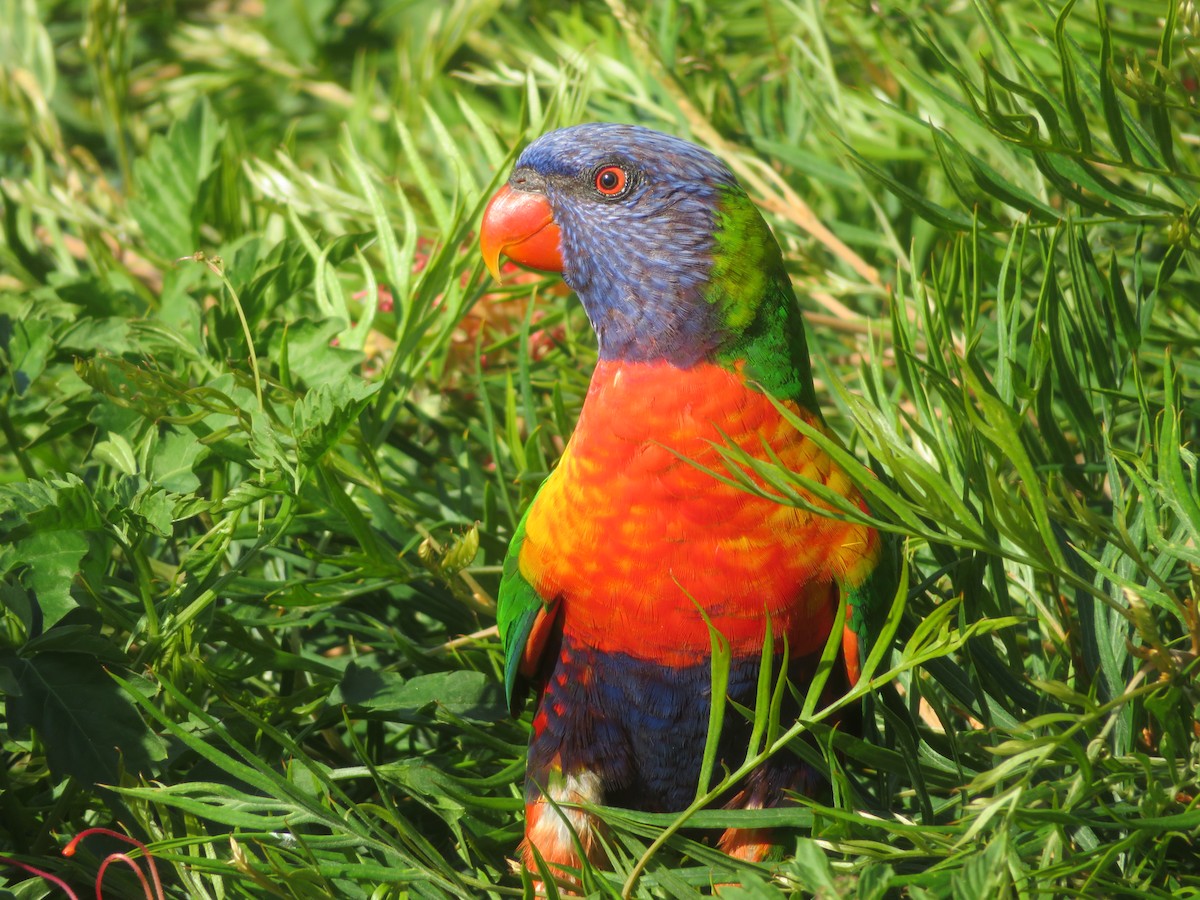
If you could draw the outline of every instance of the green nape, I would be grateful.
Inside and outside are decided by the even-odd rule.
[[[715,218],[715,243],[707,300],[718,307],[727,336],[717,354],[717,362],[730,368],[741,360],[745,376],[775,398],[794,400],[810,411],[817,411],[803,322],[778,244],[756,206],[740,187],[733,186],[723,189]]]

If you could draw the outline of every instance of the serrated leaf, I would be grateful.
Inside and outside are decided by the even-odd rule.
[[[141,518],[147,529],[161,537],[170,537],[173,531],[172,524],[174,518],[175,504],[173,500],[165,491],[157,489],[139,492],[130,505],[130,511]]]
[[[58,778],[70,775],[87,784],[117,784],[121,771],[151,776],[157,772],[156,763],[166,758],[165,744],[149,730],[134,706],[96,660],[83,655],[54,652],[39,653],[27,660],[0,650],[0,661],[12,671],[22,693],[6,700],[9,727],[18,732],[32,727],[44,743],[49,766]]]
[[[786,863],[783,869],[792,878],[815,896],[824,900],[833,900],[841,895],[833,879],[833,873],[827,856],[812,839],[803,838],[798,840],[794,857]]]
[[[96,458],[122,473],[131,476],[136,475],[138,471],[138,465],[132,448],[125,436],[118,434],[112,434],[109,439],[100,442],[93,448],[93,454]]]
[[[58,322],[50,319],[29,318],[15,321],[7,316],[0,316],[0,341],[7,363],[15,394],[19,396],[25,393],[44,370],[54,346],[53,334]]]
[[[292,381],[311,387],[345,380],[362,360],[363,353],[334,345],[337,336],[348,324],[337,319],[314,320],[303,318],[283,323],[273,322],[266,330],[266,339],[272,355],[278,359],[284,351],[286,334],[287,367]]]
[[[155,135],[151,140],[146,154],[135,161],[133,170],[136,194],[129,202],[130,211],[140,226],[147,244],[154,252],[167,259],[176,259],[191,255],[200,248],[199,232],[204,201],[203,186],[216,165],[216,156],[224,131],[207,99],[203,98],[194,103],[186,116],[173,123],[166,136]]]
[[[292,428],[300,460],[306,464],[312,464],[333,447],[356,421],[370,399],[379,389],[381,385],[358,380],[344,380],[330,384],[323,384],[311,390],[297,402],[293,412]]]
[[[895,874],[893,867],[887,863],[872,862],[865,866],[859,874],[855,894],[857,900],[883,900],[889,894]]]
[[[161,432],[151,447],[147,462],[147,478],[165,490],[180,494],[189,494],[200,488],[200,481],[194,471],[196,464],[208,454],[209,450],[190,433],[168,428]]]
[[[1011,881],[1006,864],[1006,839],[1004,833],[1000,831],[987,845],[982,851],[974,853],[952,880],[956,897],[1001,897]]]
[[[277,431],[277,427],[269,415],[259,410],[255,409],[250,412],[251,424],[249,447],[255,456],[255,466],[265,472],[281,471],[291,473],[294,469],[287,446],[283,443],[285,438],[291,443],[291,436]]]
[[[352,663],[347,669],[340,684],[330,696],[329,703],[341,703],[402,716],[407,719],[425,719],[436,705],[457,716],[478,721],[497,721],[506,717],[507,713],[498,683],[478,672],[460,671],[436,673],[405,679],[395,673],[381,672]]]
[[[17,542],[9,559],[27,567],[21,580],[31,591],[41,612],[43,629],[51,627],[78,605],[71,593],[71,587],[79,570],[80,562],[88,551],[89,543],[85,535],[76,531],[58,530],[36,533]]]
[[[88,317],[79,320],[66,329],[58,339],[59,347],[85,354],[93,354],[99,349],[109,354],[119,355],[128,352],[134,348],[130,340],[130,323],[128,319],[115,316],[106,316],[98,318]],[[81,288],[94,292],[98,287],[90,283]]]
[[[21,567],[22,581],[36,598],[42,618],[42,627],[47,629],[78,605],[70,593],[72,585],[90,545],[86,532],[101,528],[103,521],[92,494],[75,475],[62,480],[26,482],[0,486],[0,538],[9,544],[0,550],[0,571],[5,572]]]

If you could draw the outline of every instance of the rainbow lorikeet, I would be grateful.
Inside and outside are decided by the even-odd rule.
[[[768,622],[776,650],[802,695],[835,622],[841,592],[850,607],[842,644],[846,672],[828,683],[836,691],[856,680],[881,543],[874,529],[801,510],[743,490],[713,474],[726,471],[718,448],[730,443],[758,459],[772,459],[863,505],[850,480],[831,458],[786,421],[773,400],[818,429],[824,427],[816,405],[803,325],[778,244],[757,209],[723,162],[701,147],[642,127],[590,123],[548,133],[529,145],[484,214],[480,245],[496,278],[500,254],[534,268],[560,272],[582,302],[598,337],[599,357],[578,423],[561,459],[520,521],[505,561],[497,606],[509,705],[516,713],[531,690],[537,704],[527,762],[525,863],[535,866],[534,849],[551,866],[580,866],[575,841],[594,864],[602,852],[595,817],[546,802],[606,804],[653,811],[679,811],[695,798],[712,701],[710,628],[720,631],[732,651],[727,696],[752,708]],[[814,775],[795,754],[777,753],[752,773],[726,805],[758,809],[781,804],[787,792],[812,790]],[[742,858],[761,859],[770,847],[769,835],[746,829],[725,832],[719,846]],[[744,760],[750,729],[738,716],[726,717],[720,751],[731,766]]]

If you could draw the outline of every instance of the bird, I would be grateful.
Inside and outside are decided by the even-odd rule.
[[[681,811],[696,799],[712,705],[713,645],[727,647],[730,661],[724,702],[753,707],[765,643],[802,698],[838,618],[839,600],[847,602],[838,668],[825,687],[831,699],[857,682],[872,622],[880,610],[882,541],[864,517],[832,515],[832,505],[804,491],[808,504],[781,503],[759,475],[742,467],[749,491],[730,475],[730,447],[748,458],[785,466],[866,512],[867,505],[844,469],[788,416],[829,435],[817,403],[802,317],[779,244],[756,206],[724,161],[695,143],[638,125],[590,123],[550,131],[529,143],[483,213],[479,242],[486,266],[499,281],[501,256],[527,267],[559,274],[583,305],[597,338],[598,357],[574,432],[515,528],[503,565],[496,605],[506,700],[516,716],[531,696],[535,704],[526,766],[523,864],[536,873],[539,859],[557,875],[605,862],[603,822],[585,807],[600,804],[654,812]],[[817,774],[795,753],[780,751],[758,766],[720,802],[730,809],[770,808],[819,789]],[[735,827],[721,833],[717,846],[734,857],[761,862],[777,847],[770,831]],[[752,726],[742,716],[725,716],[718,761],[733,769],[745,759]],[[790,692],[782,714],[795,716],[800,707]]]

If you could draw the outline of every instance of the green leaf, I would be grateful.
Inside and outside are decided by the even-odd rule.
[[[1098,69],[1103,110],[1110,138],[1122,161],[1129,165],[1133,161],[1126,132],[1125,113],[1119,100],[1113,78],[1113,54],[1111,30],[1108,22],[1104,4],[1097,4],[1096,9],[1099,31],[1101,38],[1101,48]]]
[[[132,476],[138,473],[139,467],[132,448],[128,441],[122,434],[112,434],[109,439],[100,442],[93,448],[93,455],[99,460],[107,464],[121,473]]]
[[[9,651],[0,651],[0,665],[12,671],[21,693],[7,698],[6,705],[9,726],[16,734],[32,728],[45,744],[47,760],[56,777],[72,776],[85,784],[116,784],[123,772],[151,777],[158,772],[157,763],[166,758],[166,747],[148,728],[134,706],[95,659],[71,653],[43,652],[24,660]]]
[[[200,479],[195,473],[196,465],[208,455],[208,448],[189,433],[175,428],[167,428],[160,432],[150,449],[147,462],[147,477],[155,484],[167,491],[179,494],[189,494],[200,488]]]
[[[161,490],[146,490],[138,493],[130,504],[129,511],[141,518],[146,529],[161,537],[170,537],[174,531],[172,527],[176,504],[166,492]]]
[[[971,855],[962,869],[953,879],[955,895],[965,897],[998,897],[1004,895],[1011,882],[1007,866],[1007,839],[1002,831],[987,844],[985,848]]]
[[[161,257],[175,259],[189,256],[200,249],[200,228],[206,196],[205,184],[217,164],[217,153],[224,131],[207,99],[201,99],[193,104],[187,115],[172,124],[166,136],[156,135],[151,139],[147,154],[134,162],[135,197],[129,203],[130,211],[140,226],[148,246]]]
[[[856,887],[856,900],[883,900],[888,896],[894,882],[896,874],[892,865],[885,863],[873,862],[866,865],[859,874]]]
[[[342,381],[330,384],[322,384],[306,393],[296,404],[293,411],[292,429],[301,462],[310,466],[332,448],[357,420],[371,398],[379,389],[379,385],[361,381]]]
[[[386,712],[410,720],[425,720],[436,707],[462,718],[480,721],[494,721],[507,717],[507,712],[497,683],[478,672],[460,671],[427,674],[406,679],[394,673],[382,672],[352,663],[346,670],[341,682],[330,696],[329,703],[336,704],[344,703],[378,712]]]
[[[347,324],[335,319],[312,320],[306,317],[285,323],[273,322],[266,330],[266,340],[274,358],[279,358],[286,348],[288,370],[292,379],[310,387],[343,382],[362,359],[361,352],[336,346],[336,337]]]
[[[973,225],[970,217],[930,200],[919,191],[870,162],[862,155],[852,150],[849,157],[866,175],[892,193],[910,210],[937,227],[952,230],[969,231]]]
[[[45,369],[49,356],[53,351],[53,334],[58,323],[50,319],[31,318],[15,321],[5,315],[0,317],[0,346],[3,350],[15,395],[24,394]]]
[[[793,879],[816,897],[830,900],[842,896],[834,880],[828,857],[813,840],[802,838],[797,841],[794,857],[786,863],[783,869]]]
[[[22,581],[36,599],[41,615],[43,628],[49,628],[78,605],[71,591],[82,560],[90,549],[88,533],[102,527],[102,519],[92,494],[75,475],[60,481],[34,481],[0,486],[0,551],[0,573],[20,570]]]
[[[50,628],[79,604],[70,592],[81,561],[90,548],[88,540],[84,533],[66,530],[38,532],[20,540],[10,547],[0,551],[0,570],[8,571],[17,565],[26,566],[21,579],[35,598],[41,613],[43,628]]]

